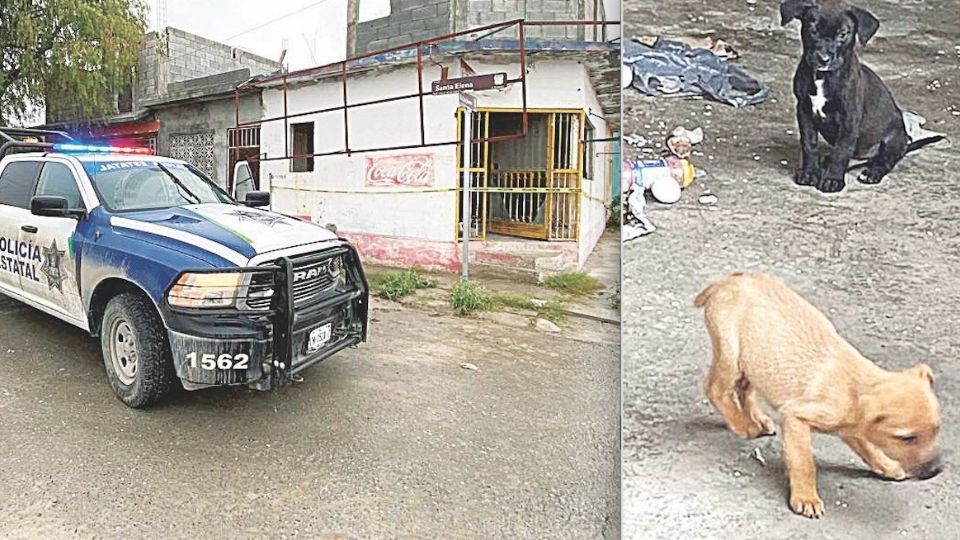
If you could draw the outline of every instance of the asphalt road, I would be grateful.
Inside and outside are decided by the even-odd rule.
[[[928,128],[948,134],[955,143],[933,146],[907,157],[880,186],[865,186],[849,177],[846,192],[827,196],[792,184],[791,175],[798,163],[799,147],[790,82],[799,52],[799,28],[780,28],[776,2],[678,0],[667,9],[655,9],[650,1],[625,0],[626,36],[649,35],[697,36],[712,32],[742,54],[737,62],[769,86],[772,100],[744,110],[706,101],[645,98],[630,90],[625,97],[624,134],[638,133],[658,142],[677,125],[705,128],[706,139],[694,161],[709,174],[689,188],[676,206],[650,205],[648,215],[659,229],[651,235],[626,243],[624,250],[624,382],[624,538],[771,539],[959,538],[955,518],[960,512],[960,486],[953,452],[960,441],[960,364],[956,362],[960,337],[960,196],[955,142],[960,136],[960,13],[954,0],[859,2],[880,16],[880,31],[861,56],[890,86],[901,105],[928,118]],[[941,443],[947,453],[948,470],[933,480],[895,483],[873,477],[850,450],[834,437],[815,438],[820,492],[828,508],[820,521],[794,516],[788,508],[781,440],[742,441],[726,430],[701,391],[710,360],[709,338],[691,300],[707,282],[735,269],[772,271],[825,311],[844,336],[875,362],[889,368],[904,368],[922,360],[934,367],[944,420]],[[708,189],[720,199],[714,206],[698,204],[698,196]],[[625,144],[628,155],[641,153]]]
[[[145,411],[130,410],[113,396],[104,374],[98,343],[81,331],[9,299],[0,296],[0,466],[3,494],[0,498],[0,538],[148,537],[163,538],[323,537],[362,538],[619,537],[617,413],[618,349],[615,336],[606,343],[590,343],[481,321],[406,309],[374,310],[371,343],[337,356],[307,372],[305,382],[283,391],[266,394],[239,388],[177,393],[168,404]],[[475,363],[477,372],[460,368],[460,362]]]

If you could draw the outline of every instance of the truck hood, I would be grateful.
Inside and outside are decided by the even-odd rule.
[[[111,223],[116,227],[130,229],[162,237],[167,241],[188,245],[177,248],[192,255],[199,255],[198,251],[206,251],[241,266],[269,258],[271,253],[292,255],[321,248],[315,244],[336,241],[338,237],[328,230],[315,224],[276,213],[239,205],[212,203],[177,207],[166,209],[129,212],[111,217]]]

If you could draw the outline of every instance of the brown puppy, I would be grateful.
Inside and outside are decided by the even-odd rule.
[[[933,390],[933,371],[923,363],[901,372],[886,371],[867,359],[839,335],[828,319],[817,309],[776,278],[760,273],[734,273],[706,287],[695,299],[694,305],[705,308],[705,320],[713,345],[713,363],[706,382],[706,394],[732,431],[744,438],[775,434],[775,423],[759,408],[759,397],[779,412],[790,491],[790,506],[796,513],[813,518],[822,516],[825,509],[816,489],[816,474],[810,439],[813,431],[837,434],[877,475],[896,480],[934,477],[941,469],[937,438],[940,425],[940,408]]]

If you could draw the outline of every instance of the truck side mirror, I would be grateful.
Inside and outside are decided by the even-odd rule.
[[[234,167],[233,186],[231,196],[238,201],[245,201],[248,192],[255,191],[257,187],[253,177],[252,169],[247,161],[238,161]]]
[[[243,204],[250,207],[265,207],[270,205],[271,196],[269,192],[265,191],[248,191],[246,194]]]
[[[53,217],[65,217],[72,215],[68,208],[68,203],[66,198],[59,196],[40,195],[32,197],[30,204],[31,212],[33,215]]]

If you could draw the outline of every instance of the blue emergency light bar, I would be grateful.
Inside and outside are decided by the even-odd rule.
[[[77,144],[78,143],[58,143],[53,145],[54,151],[69,153],[102,153],[125,154],[153,154],[151,148],[127,147]]]

